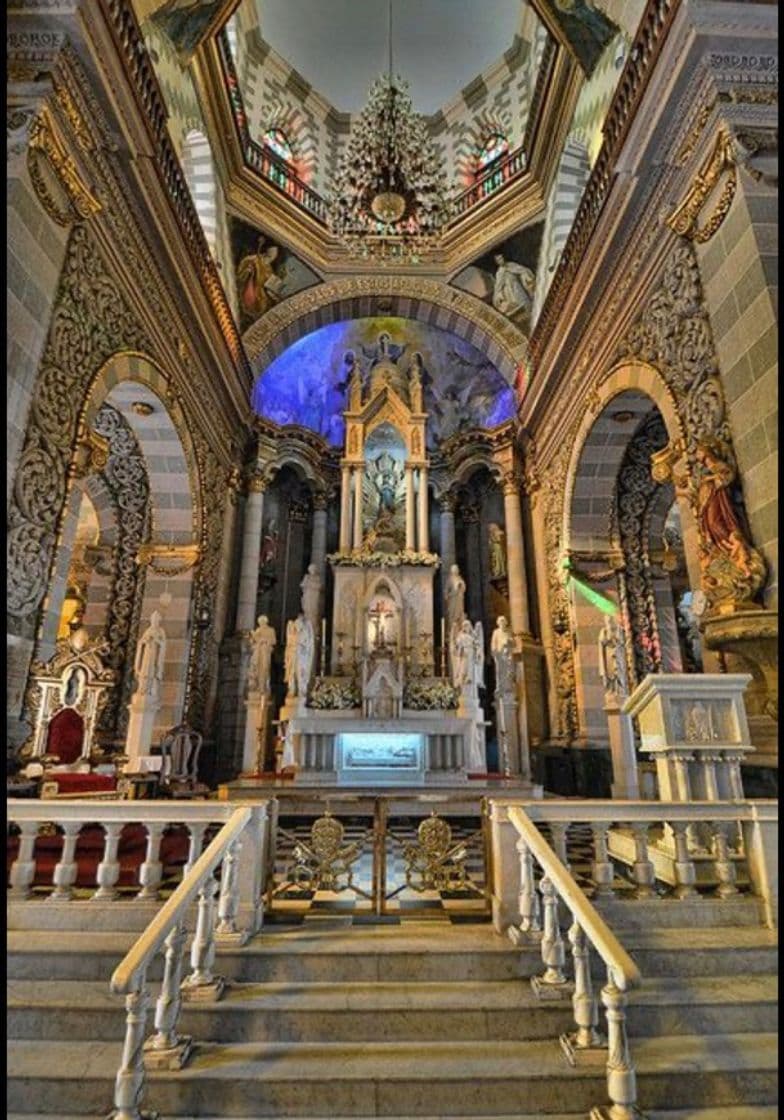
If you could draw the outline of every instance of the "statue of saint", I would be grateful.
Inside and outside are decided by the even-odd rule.
[[[446,609],[446,631],[451,639],[456,630],[461,626],[465,616],[465,599],[466,585],[461,575],[457,564],[453,564],[450,569],[445,591]]]
[[[505,577],[507,573],[505,530],[498,524],[494,522],[489,524],[488,529],[489,553],[489,563],[490,579],[496,579]]]
[[[361,408],[362,388],[362,373],[353,351],[349,350],[344,354],[345,374],[348,385],[348,393],[349,397],[348,404],[349,410],[353,411],[357,411]]]
[[[260,615],[257,621],[257,626],[251,635],[252,651],[249,672],[248,685],[249,691],[254,691],[263,694],[268,694],[270,690],[270,673],[272,650],[275,644],[276,638],[275,630],[268,622],[267,615]]]
[[[319,622],[322,581],[316,565],[312,563],[308,567],[307,571],[300,584],[302,595],[302,613],[312,626],[314,633],[317,632]]]
[[[158,610],[153,610],[150,617],[150,623],[139,640],[134,665],[137,694],[145,695],[156,700],[160,697],[160,687],[163,679],[166,644],[166,635],[162,625],[162,616]]]
[[[453,645],[453,682],[469,702],[478,703],[478,691],[484,687],[484,650],[482,624],[478,622],[473,626],[469,619],[464,619],[460,627],[456,630]]]
[[[532,307],[532,298],[535,279],[534,273],[526,267],[515,262],[507,262],[500,253],[495,255],[496,272],[492,297],[492,305],[507,317],[511,318],[521,312],[529,315]]]
[[[514,691],[514,639],[508,621],[505,616],[499,616],[491,638],[491,654],[494,658],[496,681],[496,691],[501,695],[506,695]]]
[[[747,578],[753,577],[751,550],[731,497],[729,489],[735,478],[736,472],[731,464],[723,460],[714,448],[707,444],[699,444],[695,456],[701,470],[697,493],[698,516],[703,539],[725,554],[734,566]]]
[[[411,410],[418,413],[423,411],[423,389],[422,385],[424,370],[422,356],[420,352],[415,352],[412,357],[408,375],[409,381],[409,398]]]
[[[284,671],[287,688],[287,696],[305,698],[311,679],[315,646],[314,632],[309,620],[301,613],[296,620],[291,620],[287,623],[284,662]]]
[[[624,632],[614,615],[608,615],[598,637],[599,673],[606,693],[611,693],[624,698],[628,693],[624,637]]]
[[[379,512],[384,511],[395,512],[396,494],[399,479],[396,461],[388,452],[381,452],[373,462],[375,469],[373,480],[379,495]]]

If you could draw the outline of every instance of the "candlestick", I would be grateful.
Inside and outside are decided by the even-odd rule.
[[[441,623],[441,676],[446,677],[447,673],[446,660],[446,631],[445,618],[442,616]]]
[[[321,675],[323,678],[326,674],[326,618],[322,618],[321,625]]]

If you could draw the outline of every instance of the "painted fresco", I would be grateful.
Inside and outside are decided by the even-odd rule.
[[[243,331],[275,305],[290,296],[321,281],[319,276],[295,255],[270,239],[253,227],[237,219],[231,219],[231,242],[240,315],[240,326]]]
[[[590,0],[546,0],[546,5],[549,15],[559,26],[563,35],[567,38],[573,52],[585,74],[590,77],[603,51],[618,31],[618,27]]]
[[[529,331],[535,284],[536,271],[544,224],[540,222],[519,232],[473,262],[456,275],[452,281],[453,285],[476,296],[494,307],[508,318],[525,333]]]
[[[189,59],[204,39],[217,31],[230,16],[239,3],[239,0],[165,0],[150,18],[164,32],[180,56],[181,60]]]
[[[331,445],[342,446],[344,438],[343,410],[346,406],[347,377],[344,355],[352,350],[366,379],[377,353],[379,333],[387,332],[390,337],[389,353],[405,373],[415,353],[421,353],[424,367],[423,386],[425,408],[428,412],[427,439],[430,450],[460,430],[479,427],[493,427],[514,417],[515,393],[496,367],[475,347],[449,332],[411,320],[393,317],[374,317],[328,324],[297,341],[271,363],[256,380],[252,401],[256,412],[280,424],[300,424],[321,434]]]

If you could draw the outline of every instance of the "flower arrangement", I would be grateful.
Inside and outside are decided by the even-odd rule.
[[[406,685],[403,698],[403,706],[411,710],[452,710],[457,709],[459,701],[459,691],[448,682],[439,680],[434,683],[421,681],[409,681]]]
[[[350,679],[340,679],[317,677],[312,687],[308,702],[308,707],[320,710],[339,710],[356,708],[360,706],[360,695],[356,683]]]
[[[328,560],[332,565],[341,566],[380,568],[389,567],[397,567],[403,565],[440,567],[440,558],[434,553],[406,549],[393,553],[381,552],[365,546],[350,552],[339,552],[328,555]]]

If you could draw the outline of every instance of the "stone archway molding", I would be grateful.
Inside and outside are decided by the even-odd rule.
[[[502,314],[473,295],[434,280],[382,275],[338,279],[307,289],[268,311],[244,333],[243,342],[251,364],[256,372],[262,371],[291,344],[320,327],[340,320],[392,315],[427,323],[438,328],[453,332],[485,353],[510,385],[514,385],[521,369],[527,369],[528,341],[526,335]]]

